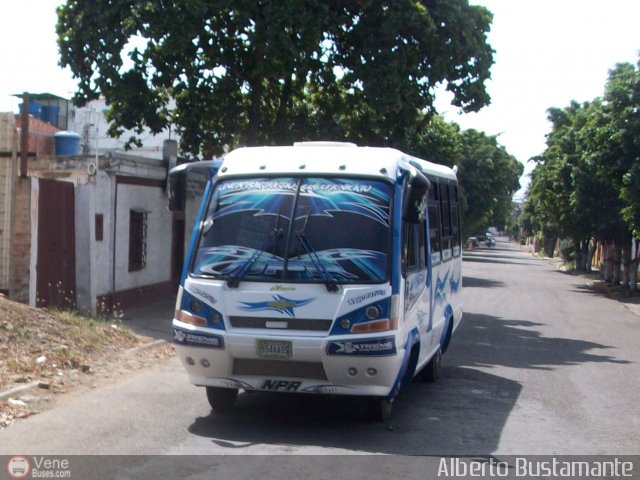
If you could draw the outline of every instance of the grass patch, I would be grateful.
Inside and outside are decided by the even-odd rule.
[[[138,336],[122,324],[119,319],[97,319],[88,317],[72,311],[59,311],[33,308],[0,297],[0,387],[12,382],[17,376],[32,377],[56,377],[61,371],[80,369],[102,356],[110,356],[141,344],[148,339]]]

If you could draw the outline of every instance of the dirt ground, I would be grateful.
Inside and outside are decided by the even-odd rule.
[[[159,361],[175,355],[172,345],[136,334],[125,328],[118,319],[88,319],[71,313],[32,308],[23,304],[12,302],[0,295],[0,396],[0,430],[20,420],[50,408],[65,397],[115,381],[127,375],[156,365]],[[11,390],[12,394],[8,396],[2,394]]]

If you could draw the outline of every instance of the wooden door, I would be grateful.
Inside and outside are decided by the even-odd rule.
[[[54,307],[66,309],[75,308],[76,285],[75,280],[75,242],[74,187],[73,183],[42,179],[39,182],[38,211],[38,233],[36,299],[36,305],[40,307]]]

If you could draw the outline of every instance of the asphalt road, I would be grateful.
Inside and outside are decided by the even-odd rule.
[[[392,419],[386,423],[369,423],[359,416],[357,402],[324,398],[241,393],[235,412],[221,417],[211,414],[203,389],[191,386],[177,359],[167,361],[156,368],[113,385],[67,399],[56,408],[30,418],[0,432],[0,455],[28,454],[73,455],[96,454],[126,455],[205,454],[315,455],[370,454],[427,455],[640,454],[640,318],[618,302],[591,291],[584,278],[560,272],[550,261],[533,258],[511,243],[499,242],[495,248],[484,248],[465,254],[463,272],[465,315],[443,363],[440,379],[434,384],[416,384],[404,391],[395,403]],[[244,463],[247,478],[252,477],[251,462]],[[385,473],[369,461],[371,472]],[[134,471],[143,460],[129,466]],[[273,460],[263,457],[266,465]]]

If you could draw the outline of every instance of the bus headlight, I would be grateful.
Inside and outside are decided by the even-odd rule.
[[[221,313],[209,305],[204,301],[191,294],[188,290],[182,289],[180,298],[174,318],[181,322],[200,327],[206,327],[221,330],[225,329],[223,317]],[[210,302],[215,303],[215,298],[211,297]]]
[[[378,299],[374,302],[363,305],[353,310],[344,313],[337,318],[331,330],[330,335],[339,335],[361,333],[379,332],[397,329],[398,323],[398,316],[391,307],[393,303],[392,297]],[[384,291],[376,291],[367,293],[357,297],[348,299],[347,304],[357,304],[370,296],[375,297],[383,295]]]

